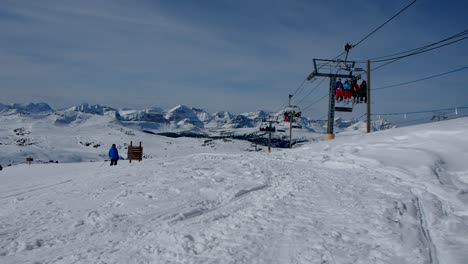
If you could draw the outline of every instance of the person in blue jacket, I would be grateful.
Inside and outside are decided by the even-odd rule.
[[[119,154],[115,144],[112,144],[112,147],[110,149],[108,154],[111,160],[110,166],[117,165],[117,161],[119,160]]]
[[[352,95],[351,90],[352,87],[349,81],[350,80],[346,80],[344,84],[343,83],[344,96],[343,96],[345,100],[345,102],[349,102],[351,98]]]

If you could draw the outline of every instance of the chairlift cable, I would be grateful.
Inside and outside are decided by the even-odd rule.
[[[409,4],[393,16],[371,32],[358,42],[352,46],[355,47],[357,46],[369,37],[380,29],[385,25],[395,18],[407,9],[417,1],[415,0]]]
[[[308,94],[306,95],[297,103],[298,105],[302,103],[300,102],[302,102],[317,89],[325,80],[325,78],[322,78],[322,79],[314,88],[310,90]]]
[[[384,62],[392,60],[400,59],[405,58],[411,56],[417,55],[423,53],[436,49],[444,47],[458,42],[468,38],[468,36],[465,36],[465,37],[446,43],[443,44],[438,46],[427,49],[425,49],[413,52],[409,54],[391,58],[385,59],[376,60],[370,61],[376,63],[380,62]]]
[[[416,55],[427,52],[432,50],[441,48],[458,42],[468,38],[468,36],[465,37],[442,45],[441,45],[428,49],[426,49],[397,57],[392,58],[373,61],[371,62],[388,62],[384,64],[379,66],[372,69],[372,71],[374,71],[383,67],[387,65],[397,61],[404,58]]]
[[[375,116],[378,115],[388,116],[395,115],[401,115],[408,114],[406,115],[412,114],[429,113],[433,112],[446,111],[452,111],[456,109],[468,109],[468,105],[464,105],[466,106],[448,108],[440,109],[424,110],[420,111],[404,112],[385,113],[381,113],[373,114],[371,114]]]
[[[385,89],[395,87],[404,85],[417,82],[434,78],[445,75],[468,69],[468,66],[467,66],[454,70],[450,71],[439,74],[434,75],[427,77],[411,81],[401,83],[393,85],[386,86],[375,88],[372,89],[372,91]]]
[[[392,125],[396,125],[406,123],[414,122],[422,120],[426,120],[430,117],[422,117],[424,118],[419,118],[410,120],[400,121],[402,122],[391,123]]]
[[[430,117],[427,116],[425,117],[415,119],[402,121],[393,123],[391,124],[396,125],[401,124],[414,122],[422,120],[426,120]],[[459,115],[454,116],[456,117],[450,118],[450,117],[447,119],[455,119],[460,118],[467,117],[468,115],[460,115],[460,112],[463,112],[468,111],[468,107],[465,107],[465,109],[461,111],[459,111]],[[437,112],[437,110],[432,110],[434,111],[427,111],[427,113],[430,113]],[[451,110],[449,109],[447,110],[443,110],[446,111]],[[430,121],[432,120],[427,120]]]
[[[409,53],[426,49],[427,48],[434,46],[443,42],[445,42],[462,36],[468,34],[468,30],[465,30],[452,36],[446,38],[442,40],[429,44],[416,48],[396,53],[383,56],[377,57],[370,59],[368,59],[375,62],[377,60],[400,55],[407,53]],[[368,60],[363,60],[361,61],[356,61],[359,63],[366,63],[367,61]]]
[[[329,95],[328,91],[326,94],[312,103],[302,109],[302,111],[304,111],[308,109],[312,106],[319,102],[328,96],[329,96]]]
[[[293,96],[296,95],[297,92],[302,88],[304,84],[307,80],[307,78],[305,78],[302,82],[292,94]]]

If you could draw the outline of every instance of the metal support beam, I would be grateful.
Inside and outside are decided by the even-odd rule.
[[[368,60],[367,63],[367,73],[366,71],[367,77],[367,99],[366,97],[367,103],[367,133],[370,133],[371,131],[371,103],[370,90],[371,84],[370,73],[371,69],[370,64],[370,60]]]
[[[315,77],[332,77],[332,76],[336,78],[340,78],[347,79],[345,78],[351,79],[355,77],[351,74],[332,74],[318,73],[314,71],[307,77],[307,80],[310,80]]]
[[[334,85],[336,81],[336,78],[334,77],[330,77],[329,94],[329,111],[328,115],[327,132],[330,136],[330,137],[334,137],[330,135],[333,135],[334,133],[334,126],[335,106],[335,92]]]

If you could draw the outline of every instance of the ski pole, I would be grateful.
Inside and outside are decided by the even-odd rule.
[[[106,161],[107,163],[107,160],[103,160],[105,161],[97,168],[101,168],[105,163]]]

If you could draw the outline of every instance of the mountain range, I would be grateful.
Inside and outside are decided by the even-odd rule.
[[[279,123],[278,127],[288,127],[289,123],[281,121],[282,112],[273,113],[261,110],[260,111],[237,114],[224,111],[218,112],[211,114],[202,109],[180,105],[166,111],[161,108],[156,107],[142,110],[124,109],[119,109],[107,106],[97,105],[92,105],[85,103],[62,110],[54,110],[46,103],[15,104],[7,105],[0,103],[0,115],[16,115],[14,114],[47,116],[54,121],[55,125],[65,125],[86,120],[91,115],[106,116],[111,117],[113,121],[119,122],[123,125],[142,130],[165,131],[197,131],[212,132],[226,129],[231,130],[259,127],[266,118],[273,117],[277,119]],[[318,120],[311,120],[305,117],[301,117],[296,120],[297,126],[310,132],[322,133],[326,124],[322,121]],[[356,120],[345,120],[338,118],[335,120],[337,129],[341,130],[358,126],[363,123]],[[380,130],[394,127],[384,120],[373,124],[375,130]]]
[[[188,143],[201,146],[206,150],[222,147],[232,148],[234,146],[240,147],[245,151],[256,151],[268,144],[268,135],[259,129],[264,123],[265,118],[277,117],[276,130],[271,139],[272,147],[279,148],[299,145],[309,141],[321,141],[326,130],[327,122],[322,120],[313,120],[303,117],[297,119],[290,138],[289,122],[282,121],[282,112],[274,113],[260,111],[238,114],[222,111],[211,114],[202,109],[180,105],[168,110],[164,110],[156,107],[142,110],[118,109],[108,106],[83,104],[60,110],[55,110],[45,103],[31,103],[27,104],[0,104],[0,164],[12,165],[22,163],[29,155],[39,162],[73,162],[105,160],[108,146],[114,143],[123,150],[131,142],[143,142],[145,146],[153,145],[154,152],[145,151],[146,158],[166,155],[173,151],[177,152],[179,148]],[[365,133],[366,123],[356,120],[345,120],[336,118],[335,133],[343,135],[361,134]],[[381,121],[372,123],[374,131],[391,128],[389,122]],[[197,151],[197,147],[189,150]]]

